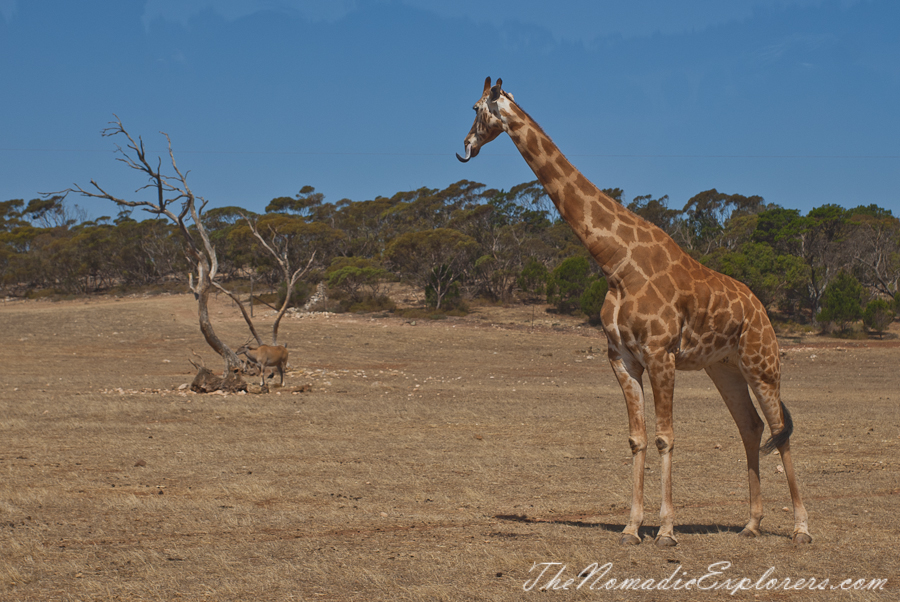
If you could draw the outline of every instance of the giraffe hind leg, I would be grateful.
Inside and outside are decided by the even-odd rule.
[[[751,388],[754,392],[773,434],[764,449],[777,448],[780,455],[785,475],[787,479],[792,502],[795,523],[792,537],[794,544],[807,544],[812,542],[808,527],[808,515],[802,500],[790,450],[790,439],[793,429],[793,421],[786,407],[780,400],[777,384],[773,385],[759,381],[751,382]]]
[[[705,369],[707,373],[713,381],[726,404],[739,430],[746,454],[750,503],[750,519],[740,534],[746,537],[756,537],[760,535],[760,524],[763,517],[759,466],[760,460],[760,445],[764,429],[764,425],[752,402],[747,383],[740,371],[726,364],[716,364]]]

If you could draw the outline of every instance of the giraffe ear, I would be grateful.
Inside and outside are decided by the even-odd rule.
[[[502,79],[498,78],[497,83],[491,89],[490,100],[493,102],[499,98],[501,93]]]
[[[483,92],[483,94],[485,94],[490,90],[491,86],[491,80],[490,76],[488,76],[485,81]]]

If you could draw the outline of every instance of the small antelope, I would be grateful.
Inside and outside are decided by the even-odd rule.
[[[254,348],[249,347],[249,343],[246,343],[236,350],[237,355],[245,355],[249,361],[255,363],[259,368],[261,376],[261,386],[265,386],[265,376],[267,367],[273,367],[280,375],[280,385],[284,386],[284,372],[287,364],[288,356],[288,351],[285,345],[277,346],[260,345]]]

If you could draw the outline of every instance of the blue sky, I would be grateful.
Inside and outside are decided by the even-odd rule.
[[[421,187],[442,188],[463,178],[504,189],[535,178],[507,137],[496,140],[468,165],[457,162],[485,76],[498,77],[580,170],[599,186],[624,188],[626,201],[640,195],[669,196],[670,207],[681,208],[693,194],[708,189],[763,197],[769,202],[804,211],[829,202],[849,207],[872,202],[900,213],[900,3],[893,0],[800,0],[566,1],[287,0],[0,0],[0,200],[26,199],[95,179],[114,194],[131,198],[144,181],[113,158],[114,141],[99,135],[114,113],[158,155],[167,152],[160,130],[170,134],[180,167],[189,171],[191,188],[214,206],[237,205],[260,213],[273,197],[295,195],[303,185],[312,185],[332,203],[347,198],[358,201]],[[108,203],[72,198],[94,217],[116,213]]]

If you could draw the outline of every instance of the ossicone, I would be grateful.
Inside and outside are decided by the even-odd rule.
[[[502,79],[498,78],[496,83],[490,90],[490,100],[493,102],[499,99],[500,95],[501,95]],[[487,81],[489,82],[490,77]]]

